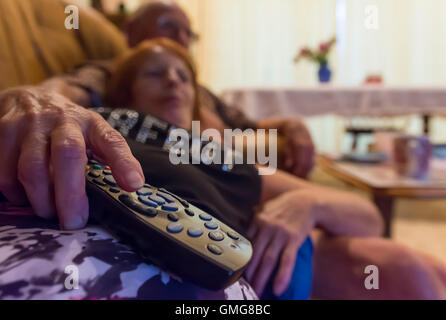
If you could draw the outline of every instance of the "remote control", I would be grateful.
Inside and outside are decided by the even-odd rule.
[[[86,186],[90,207],[90,216],[98,222],[108,228],[119,237],[132,244],[142,256],[158,266],[204,288],[212,290],[220,290],[232,284],[240,277],[252,255],[252,246],[248,240],[220,221],[172,193],[162,188],[157,188],[147,184],[136,192],[132,193],[122,190],[117,184],[109,167],[101,165],[95,161],[89,161],[86,170]]]

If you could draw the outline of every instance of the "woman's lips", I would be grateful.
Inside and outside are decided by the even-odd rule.
[[[163,97],[163,102],[171,104],[172,103],[179,104],[181,101],[180,97],[173,95],[172,96],[168,96],[164,98]]]

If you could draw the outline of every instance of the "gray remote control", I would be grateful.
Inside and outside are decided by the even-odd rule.
[[[177,196],[164,189],[146,185],[136,192],[130,193],[123,190],[116,183],[108,166],[103,166],[94,161],[90,161],[86,169],[86,187],[90,205],[90,213],[93,218],[110,229],[120,237],[134,245],[143,256],[158,266],[202,287],[212,290],[220,290],[232,284],[241,276],[252,255],[251,243],[244,237],[222,222]]]

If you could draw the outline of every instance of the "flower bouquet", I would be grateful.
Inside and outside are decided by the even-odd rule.
[[[329,82],[331,79],[331,71],[328,66],[328,56],[332,48],[336,42],[336,38],[334,37],[327,42],[320,43],[318,50],[313,50],[308,47],[305,47],[301,49],[298,55],[294,58],[294,62],[296,63],[303,59],[306,59],[315,62],[319,63],[319,74],[318,72],[320,82]]]

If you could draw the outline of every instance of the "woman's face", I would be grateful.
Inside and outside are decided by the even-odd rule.
[[[187,65],[182,59],[160,47],[159,50],[154,51],[148,56],[146,61],[140,69],[132,86],[132,107],[136,110],[151,114],[178,126],[191,125],[195,94],[192,72]]]

